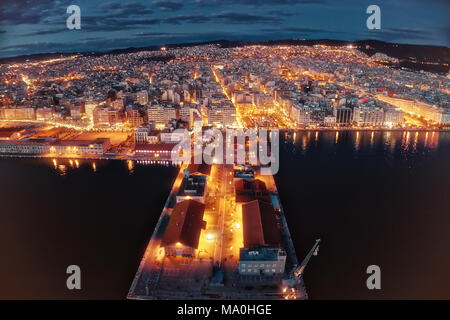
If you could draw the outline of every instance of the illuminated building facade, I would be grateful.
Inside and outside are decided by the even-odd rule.
[[[404,112],[399,108],[388,108],[384,110],[384,125],[395,125],[402,124],[404,121]]]
[[[246,248],[240,248],[240,255],[238,267],[238,271],[240,275],[249,276],[262,275],[269,276],[280,275],[284,273],[286,260],[286,252],[280,248],[260,247],[256,247],[252,249]]]
[[[273,206],[269,203],[264,202],[260,200],[253,200],[242,205],[244,248],[240,249],[238,270],[240,275],[261,275],[272,276],[278,274],[283,274],[285,269],[286,253],[281,247],[281,238],[280,227],[277,220]]]
[[[135,144],[135,154],[138,155],[144,156],[149,159],[156,160],[172,160],[172,155],[175,156],[180,153],[180,150],[175,149],[176,144],[159,143],[153,144]]]
[[[231,102],[226,103],[222,103],[217,105],[211,105],[206,108],[207,113],[208,125],[219,126],[223,126],[223,127],[235,125],[236,121],[236,110],[234,106],[233,106]]]
[[[336,125],[341,126],[346,126],[351,125],[353,118],[352,112],[353,112],[351,108],[343,107],[338,107],[333,109],[333,112],[336,118]]]
[[[14,108],[0,108],[0,120],[35,120],[36,118],[35,108],[29,107],[16,107]]]
[[[154,122],[150,122],[137,128],[134,134],[135,143],[145,144],[146,143],[156,143],[158,140],[157,135],[153,135],[151,134],[152,132],[155,128]],[[152,138],[152,137],[156,137],[156,141]]]
[[[93,111],[93,122],[95,127],[109,126],[113,125],[119,122],[119,115],[118,111],[111,107],[105,107],[97,106]]]
[[[111,146],[110,139],[108,138],[99,138],[95,140],[60,140],[53,138],[38,138],[36,139],[28,139],[18,140],[0,141],[0,153],[13,154],[20,154],[39,155],[46,154],[56,156],[99,156],[104,154]]]
[[[86,156],[91,155],[102,155],[111,147],[110,138],[99,138],[95,140],[58,140],[50,145],[49,153],[60,156],[63,155],[68,155],[66,156],[75,155],[79,156],[84,155]]]
[[[374,107],[355,107],[353,110],[353,120],[357,125],[362,126],[379,126],[383,125],[384,121],[384,112],[382,108]]]
[[[305,126],[310,122],[311,116],[311,109],[305,106],[294,104],[291,109],[290,117],[294,122],[296,126],[300,127]]]
[[[37,108],[36,111],[36,120],[43,121],[45,121],[52,120],[54,115],[53,114],[53,109],[51,108]]]
[[[207,183],[207,175],[191,174],[187,168],[184,172],[183,179],[179,188],[179,190],[176,196],[176,201],[181,202],[187,199],[193,199],[204,204],[205,200],[205,194]]]
[[[430,122],[441,124],[450,124],[450,117],[446,111],[442,108],[437,107],[423,102],[410,99],[406,99],[394,97],[379,95],[378,99],[396,106],[402,109],[404,112],[419,116]]]
[[[136,94],[136,98],[137,102],[141,105],[147,105],[148,101],[149,101],[148,92],[149,91],[143,90]]]

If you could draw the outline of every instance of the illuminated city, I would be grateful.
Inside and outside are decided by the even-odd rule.
[[[170,164],[180,166],[178,174],[128,295],[131,299],[238,299],[306,299],[307,294],[301,275],[313,252],[317,254],[318,242],[306,259],[299,265],[273,177],[261,175],[258,166],[247,164],[239,166],[227,164],[198,165],[171,161],[179,151],[174,147],[184,138],[177,129],[184,128],[193,133],[196,121],[205,129],[212,128],[305,130],[316,139],[320,131],[335,130],[337,143],[341,130],[356,130],[357,145],[360,132],[370,132],[372,141],[377,130],[400,130],[406,134],[406,143],[421,131],[445,130],[450,124],[450,77],[438,74],[390,68],[385,62],[397,62],[384,54],[366,55],[353,45],[275,46],[252,45],[227,49],[213,44],[189,47],[122,54],[105,54],[101,56],[78,55],[57,59],[1,66],[2,106],[0,110],[1,127],[0,153],[51,158],[55,169],[64,174],[68,166],[79,167],[79,159],[127,159],[130,172],[134,170],[134,160],[139,164]],[[255,289],[247,292],[241,288],[250,286]],[[92,161],[92,169],[96,172],[96,164]]]
[[[448,20],[443,2],[426,5],[413,0],[411,5],[355,3],[345,0],[341,6],[327,1],[246,1],[160,0],[124,2],[87,0],[65,6],[59,1],[16,2],[7,0],[0,7],[0,92],[0,244],[6,258],[0,265],[0,299],[102,299],[145,300],[149,306],[153,300],[173,300],[167,315],[206,317],[215,313],[225,315],[271,315],[271,306],[299,304],[284,300],[345,299],[448,299],[448,230],[450,135],[450,52],[448,46]],[[415,19],[417,28],[404,27]]]

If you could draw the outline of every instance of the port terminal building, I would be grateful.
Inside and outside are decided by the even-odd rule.
[[[241,205],[243,229],[243,238],[244,246],[240,250],[239,254],[238,273],[242,276],[278,276],[284,274],[287,254],[282,246],[281,233],[281,228],[276,209],[273,206],[270,194],[264,182],[258,179],[251,179],[248,175],[253,175],[252,170],[239,168],[234,171],[235,185],[235,195],[236,203]]]

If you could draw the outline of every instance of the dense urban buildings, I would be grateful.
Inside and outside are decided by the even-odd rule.
[[[314,128],[347,127],[447,127],[450,123],[449,100],[450,77],[427,72],[417,72],[386,66],[384,62],[395,60],[380,53],[370,57],[353,47],[337,47],[321,45],[309,46],[248,46],[236,48],[222,48],[216,44],[159,51],[146,51],[124,54],[105,54],[100,56],[78,55],[43,61],[0,65],[0,120],[36,121],[89,130],[96,129],[121,131],[133,130],[152,122],[157,130],[166,129],[169,122],[175,121],[190,129],[196,119],[205,125],[220,127]],[[148,139],[138,134],[139,144]],[[79,65],[90,66],[79,70]]]

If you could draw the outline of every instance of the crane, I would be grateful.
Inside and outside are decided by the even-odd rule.
[[[308,254],[303,260],[301,264],[294,269],[293,274],[296,278],[300,278],[303,274],[305,268],[309,261],[312,255],[317,256],[320,242],[321,242],[321,239],[317,239],[315,243],[311,249]]]
[[[299,283],[307,264],[312,256],[317,256],[321,239],[317,239],[315,243],[303,260],[300,265],[296,266],[295,265],[287,277],[288,278],[283,280],[283,282],[282,282],[284,286],[294,286]]]

